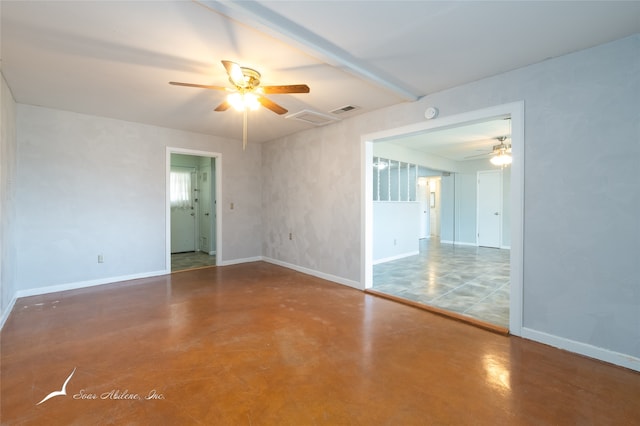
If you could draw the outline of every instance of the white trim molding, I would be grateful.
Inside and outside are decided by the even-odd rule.
[[[165,259],[166,267],[169,271],[171,267],[171,223],[170,188],[171,154],[180,154],[201,157],[206,157],[215,159],[215,187],[216,200],[222,200],[222,153],[172,147],[166,147],[165,162]],[[223,218],[222,211],[222,203],[215,202],[216,216],[216,229],[215,233],[216,239],[216,249],[214,252],[216,255],[216,264],[221,265],[223,256],[222,223]]]
[[[469,242],[453,241],[449,240],[441,240],[440,243],[443,244],[449,244],[453,245],[468,246],[477,247],[479,246],[475,243]]]
[[[309,275],[339,284],[354,288],[360,290],[364,290],[359,282],[352,280],[321,272],[311,269],[299,266],[267,257],[265,257],[261,260],[270,263],[300,272]]]
[[[635,357],[584,343],[553,335],[543,332],[523,327],[521,337],[561,349],[606,362],[627,368],[636,371],[640,371],[640,358]]]
[[[261,261],[264,259],[260,256],[256,256],[256,257],[234,259],[222,261],[217,261],[217,266],[229,266],[239,264]]]
[[[151,272],[121,276],[104,278],[86,281],[81,281],[49,286],[33,288],[24,290],[20,290],[16,292],[16,299],[21,298],[65,291],[116,283],[120,282],[166,275],[171,272],[167,270],[160,270]]]
[[[0,319],[0,331],[2,330],[4,326],[16,303],[17,299],[17,295],[15,294],[14,294],[11,300],[6,308],[3,313],[1,318]]]

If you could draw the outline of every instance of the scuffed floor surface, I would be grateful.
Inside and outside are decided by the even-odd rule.
[[[415,425],[448,424],[462,425],[636,424],[640,418],[640,374],[518,338],[501,336],[481,329],[273,265],[257,263],[196,270],[173,275],[28,298],[18,300],[1,334],[1,417],[4,425]],[[51,392],[67,390],[38,405]]]

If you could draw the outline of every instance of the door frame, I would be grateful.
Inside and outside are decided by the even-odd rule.
[[[511,169],[510,212],[511,245],[510,268],[510,305],[509,332],[514,335],[521,336],[523,323],[523,298],[524,252],[523,248],[524,212],[524,169],[525,161],[524,138],[524,100],[459,114],[439,117],[435,119],[373,133],[361,135],[361,280],[360,284],[362,289],[371,288],[373,283],[373,178],[372,174],[373,162],[373,145],[377,140],[404,135],[418,133],[427,130],[457,126],[503,116],[511,116],[512,159]]]
[[[210,202],[215,203],[216,219],[216,264],[220,264],[222,257],[223,250],[221,237],[222,233],[222,225],[221,204],[215,201],[222,198],[222,154],[214,152],[196,150],[172,147],[167,147],[165,157],[166,157],[165,172],[165,267],[166,273],[171,273],[171,227],[170,184],[171,154],[181,154],[202,157],[207,157],[215,159],[215,199]]]

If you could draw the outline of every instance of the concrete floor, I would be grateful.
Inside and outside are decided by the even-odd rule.
[[[19,299],[1,332],[0,409],[2,424],[13,425],[371,425],[513,425],[636,424],[640,416],[640,374],[517,337],[507,337],[271,264],[256,262],[239,265],[200,269],[146,279]],[[51,391],[66,391],[38,405]]]

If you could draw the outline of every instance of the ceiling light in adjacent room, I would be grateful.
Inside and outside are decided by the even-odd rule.
[[[383,161],[379,161],[375,163],[374,162],[374,167],[375,167],[380,170],[383,170],[387,168],[388,167],[388,163]]]
[[[512,163],[512,156],[505,152],[501,152],[496,155],[490,159],[490,161],[493,165],[498,166],[503,166],[508,165]]]

